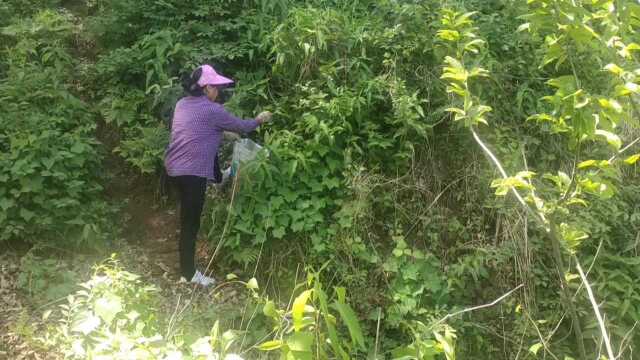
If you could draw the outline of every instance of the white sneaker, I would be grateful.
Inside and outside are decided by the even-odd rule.
[[[191,283],[196,283],[206,287],[211,286],[215,284],[215,279],[212,278],[204,275],[199,271],[197,269],[196,271],[192,279],[191,278]]]

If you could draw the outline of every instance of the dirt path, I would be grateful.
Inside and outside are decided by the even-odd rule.
[[[150,272],[154,276],[161,276],[179,279],[179,210],[175,194],[170,194],[169,198],[161,198],[148,183],[137,186],[132,182],[129,186],[132,190],[129,197],[123,199],[124,206],[122,213],[124,222],[123,227],[123,236],[130,245],[138,247],[145,253],[153,267]],[[202,231],[196,245],[196,264],[207,264],[210,255],[210,251]]]
[[[178,211],[172,203],[161,207],[152,200],[139,196],[135,199],[131,199],[129,204],[125,211],[125,215],[128,219],[125,226],[125,237],[130,244],[137,246],[144,250],[153,265],[152,274],[159,275],[166,273],[171,276],[177,276],[179,272],[178,239]]]

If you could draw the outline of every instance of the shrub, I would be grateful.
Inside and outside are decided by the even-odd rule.
[[[18,238],[33,242],[60,241],[78,245],[104,242],[104,234],[107,226],[105,216],[112,210],[99,198],[102,188],[100,184],[101,164],[100,144],[95,140],[95,118],[87,105],[73,93],[74,63],[67,51],[74,28],[68,14],[44,11],[3,29],[2,33],[11,39],[12,46],[6,50],[8,69],[7,74],[0,79],[0,111],[4,115],[0,128],[0,222],[0,240]]]

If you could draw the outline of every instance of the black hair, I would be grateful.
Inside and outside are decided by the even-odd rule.
[[[199,67],[189,75],[184,75],[181,80],[183,88],[185,92],[192,96],[203,96],[204,94],[203,88],[198,85],[198,82],[202,74],[202,69],[203,68]]]

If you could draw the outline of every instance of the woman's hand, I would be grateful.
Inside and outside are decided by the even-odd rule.
[[[268,111],[263,111],[256,117],[256,121],[261,125],[266,122],[268,122],[270,121],[272,117],[272,113]]]

